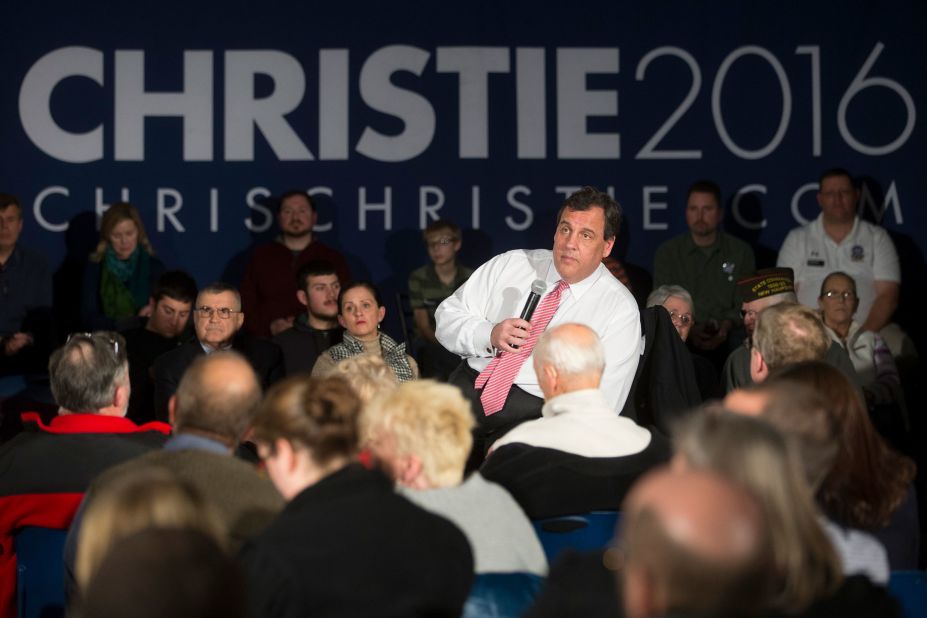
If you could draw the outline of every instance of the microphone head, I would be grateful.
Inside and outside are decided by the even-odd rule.
[[[536,294],[539,296],[543,296],[547,290],[547,285],[545,281],[540,279],[536,279],[532,284],[531,289],[532,293]]]

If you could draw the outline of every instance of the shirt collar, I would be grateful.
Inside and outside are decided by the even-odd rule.
[[[199,450],[219,454],[229,454],[229,447],[222,443],[216,440],[202,436],[186,433],[179,433],[171,437],[164,445],[164,450],[169,451],[194,450]]]
[[[584,413],[589,412],[594,413],[603,409],[608,410],[608,415],[613,417],[614,413],[611,409],[601,390],[597,388],[589,388],[565,393],[552,398],[546,402],[542,408],[542,416],[546,418],[574,412]]]

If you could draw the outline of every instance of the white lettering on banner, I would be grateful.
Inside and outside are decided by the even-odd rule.
[[[441,188],[433,186],[423,186],[419,188],[419,229],[424,229],[428,224],[429,220],[434,221],[438,220],[441,216],[437,213],[443,206],[445,202],[445,195]],[[429,196],[435,198],[433,202],[429,200]]]
[[[368,126],[364,130],[356,148],[358,152],[378,161],[394,162],[410,160],[423,153],[430,145],[434,136],[436,122],[434,109],[429,101],[420,94],[397,87],[391,83],[391,75],[398,71],[408,71],[420,77],[430,56],[428,52],[416,47],[395,45],[382,48],[374,52],[365,62],[360,75],[360,94],[365,103],[373,109],[395,117],[404,123],[404,130],[397,136],[385,135]]]
[[[620,159],[620,135],[616,133],[588,133],[587,118],[595,116],[618,116],[618,91],[589,91],[586,82],[587,75],[600,73],[615,74],[619,72],[619,48],[558,48],[557,53],[557,113],[558,157],[562,159]]]
[[[514,199],[518,195],[522,195],[531,196],[531,189],[523,185],[519,185],[511,188],[507,193],[507,203],[515,209],[525,213],[524,221],[518,222],[510,215],[505,217],[505,222],[508,227],[515,231],[523,231],[529,229],[533,222],[534,216],[531,207]]]
[[[98,50],[85,47],[65,47],[50,52],[35,62],[25,76],[20,89],[19,104],[19,115],[25,132],[34,145],[46,154],[58,160],[70,163],[85,163],[102,159],[104,151],[103,144],[104,132],[102,123],[84,133],[73,133],[62,128],[54,120],[51,110],[51,96],[54,89],[64,79],[77,76],[89,78],[100,86],[104,85],[104,55]]]
[[[619,101],[617,84],[620,66],[620,48],[556,48],[554,95],[549,98],[545,47],[436,47],[434,74],[426,74],[431,52],[408,45],[387,45],[375,50],[358,65],[357,90],[365,107],[390,117],[391,133],[372,126],[351,128],[350,119],[368,117],[351,98],[352,78],[348,49],[319,49],[317,59],[318,93],[318,153],[321,160],[344,161],[351,157],[351,137],[360,135],[352,150],[374,161],[403,162],[421,156],[435,141],[440,108],[419,91],[392,83],[398,73],[412,74],[423,92],[434,91],[442,73],[456,73],[459,87],[457,127],[459,159],[487,159],[493,151],[492,138],[514,140],[517,160],[547,159],[547,132],[557,134],[556,159],[620,159],[622,135],[617,131],[592,131],[589,125],[604,121],[617,125]],[[306,73],[301,59],[280,50],[224,50],[221,78],[212,51],[183,49],[183,89],[177,93],[145,91],[146,50],[113,50],[113,79],[106,78],[103,50],[74,46],[55,49],[40,57],[26,72],[19,89],[18,110],[23,129],[35,147],[48,156],[67,163],[87,163],[104,159],[104,139],[112,138],[114,161],[145,161],[145,120],[150,117],[179,117],[182,121],[182,156],[184,161],[212,161],[217,147],[213,127],[220,113],[223,125],[223,157],[225,161],[255,161],[255,135],[259,132],[279,161],[312,161],[316,158],[288,118],[305,109]],[[637,160],[701,159],[704,145],[685,143],[686,149],[661,146],[684,120],[713,126],[722,144],[738,159],[757,160],[780,152],[792,121],[793,91],[785,63],[765,47],[746,45],[729,52],[713,75],[709,106],[699,105],[704,73],[693,53],[677,46],[660,46],[641,54],[628,96],[646,98],[667,90],[650,68],[658,58],[673,57],[683,61],[691,76],[687,91],[674,110],[651,135],[632,133]],[[795,46],[793,55],[810,57],[810,82],[810,101],[798,101],[797,117],[811,116],[809,150],[812,157],[824,157],[822,107],[838,106],[834,126],[844,143],[865,156],[885,156],[899,151],[911,140],[917,117],[915,98],[897,78],[873,75],[875,63],[887,49],[878,41],[838,101],[823,101],[824,54],[818,45]],[[754,149],[743,148],[730,133],[723,109],[749,104],[751,92],[723,88],[731,68],[745,56],[755,56],[769,65],[783,98],[778,121],[767,144]],[[81,77],[101,88],[112,81],[113,117],[86,115],[98,124],[82,133],[64,127],[52,113],[53,94],[60,82]],[[885,102],[900,102],[904,109],[904,125],[896,136],[877,133],[883,125],[894,133],[893,124],[878,121]],[[267,76],[273,84],[271,94],[258,98],[254,84],[256,76]],[[873,114],[848,114],[849,107],[858,100],[876,110]],[[505,118],[514,107],[516,122],[489,124],[492,118]],[[710,118],[692,119],[691,114],[710,108]],[[868,126],[850,127],[850,119],[867,118]],[[648,118],[622,118],[624,127]],[[556,112],[548,115],[548,98],[555,100]],[[219,81],[225,85],[221,95],[215,93]],[[490,82],[501,84],[490,95]],[[556,127],[548,127],[548,116],[555,119]],[[599,86],[589,88],[590,78]]]
[[[114,107],[115,161],[145,161],[145,117],[183,117],[183,161],[209,161],[213,159],[212,84],[213,62],[211,51],[184,51],[184,90],[179,93],[150,93],[145,91],[145,52],[132,50],[117,50],[115,54]]]
[[[67,188],[59,186],[53,186],[45,189],[38,193],[33,203],[33,211],[34,217],[41,227],[52,232],[65,232],[69,227],[69,222],[67,221],[57,224],[53,223],[46,219],[42,210],[46,198],[51,195],[61,195],[68,197],[70,193]]]
[[[104,191],[102,187],[95,187],[94,198],[95,208],[97,223],[97,228],[99,229],[100,220],[112,202],[104,200]],[[130,193],[128,187],[121,187],[118,201],[125,202],[130,202]]]
[[[211,233],[222,233],[219,215],[219,189],[213,186],[203,191],[210,208],[183,210],[184,196],[175,188],[157,187],[152,201],[143,196],[136,203],[145,219],[153,200],[158,233],[186,232],[185,219],[203,218]],[[491,209],[497,223],[500,219],[511,230],[520,232],[531,228],[535,223],[534,210],[527,197],[547,206],[557,204],[566,185],[547,186],[540,189],[516,184],[505,190],[504,197],[506,204],[523,215],[522,220],[497,208]],[[377,231],[368,224],[366,213],[370,211],[384,212],[382,231],[392,231],[393,186],[386,186],[378,189],[361,186],[357,188],[357,221],[342,222],[349,227],[355,224],[360,231]],[[253,233],[263,233],[273,225],[274,216],[267,203],[272,194],[267,188],[258,186],[247,191],[243,201],[223,204],[227,212],[244,206],[251,214],[242,220],[246,229]],[[40,227],[51,232],[62,232],[68,229],[68,221],[51,221],[47,215],[51,201],[58,212],[75,212],[73,208],[65,209],[68,200],[50,200],[52,196],[71,197],[74,190],[54,184],[39,191],[33,200],[33,214]],[[423,230],[429,219],[434,219],[438,209],[448,206],[446,197],[458,195],[460,189],[423,185],[415,188],[420,204],[419,214],[403,219],[404,229],[411,229],[416,223]],[[655,213],[668,210],[670,193],[667,186],[646,185],[641,187],[643,219],[639,229],[645,232],[669,230],[668,222],[655,220]],[[879,221],[890,211],[894,216],[895,223],[903,224],[901,201],[896,180],[886,180],[889,186],[880,208],[871,190],[864,184],[861,192],[860,213],[869,208]],[[744,196],[753,193],[768,196],[767,184],[753,183],[742,187],[733,196],[730,210],[738,225],[749,230],[759,230],[769,226],[766,219],[753,220],[745,217],[741,207]],[[809,210],[807,194],[817,189],[817,182],[809,182],[798,188],[791,196],[790,224],[803,225],[810,221],[800,212],[799,201],[806,202],[805,210]],[[483,188],[473,184],[470,191],[471,229],[478,230],[481,224],[480,202]],[[326,195],[336,202],[342,212],[351,212],[350,198],[338,199],[332,187],[317,186],[307,190],[312,195]],[[109,206],[103,202],[104,188],[94,188],[98,216]],[[315,226],[315,232],[334,230],[333,221]],[[368,196],[368,192],[382,191],[382,202],[372,202]],[[413,195],[401,194],[398,203],[408,203],[415,199]],[[123,200],[128,198],[130,188],[122,187],[119,191]],[[192,196],[189,201],[194,204],[203,201],[202,196]],[[544,219],[539,225],[553,227],[555,223]],[[770,195],[776,204],[787,200]],[[75,203],[84,205],[88,200],[80,197]],[[614,187],[609,186],[606,191],[614,197]],[[626,194],[630,196],[634,188],[624,187]],[[502,196],[497,194],[492,203],[501,202]],[[681,204],[685,196],[684,191],[677,199]],[[761,202],[760,211],[768,208]],[[403,186],[403,192],[413,190]]]
[[[384,214],[384,230],[388,231],[392,229],[392,187],[384,187],[383,193],[384,195],[383,202],[377,203],[367,202],[367,187],[361,186],[358,190],[358,229],[365,232],[367,228],[366,211],[382,211]]]
[[[651,198],[656,194],[664,194],[668,193],[668,187],[664,186],[645,186],[643,189],[643,230],[664,230],[668,229],[668,223],[664,222],[656,222],[651,220],[652,212],[659,210],[667,210],[668,206],[668,202],[657,202]]]
[[[287,114],[294,111],[301,103],[305,89],[305,76],[301,65],[296,58],[283,52],[271,50],[253,51],[226,51],[225,59],[225,159],[231,161],[254,161],[254,129],[259,130],[279,160],[286,161],[314,160],[313,156],[285,118]],[[271,95],[259,99],[255,98],[254,83],[256,75],[267,75],[274,81],[274,89]]]
[[[459,158],[488,158],[489,143],[488,100],[489,73],[509,73],[509,48],[499,47],[438,47],[436,57],[436,71],[440,73],[459,73]]]
[[[246,228],[251,232],[260,233],[269,229],[273,222],[274,217],[269,209],[261,203],[257,201],[258,196],[266,200],[271,194],[270,190],[264,187],[255,187],[248,192],[246,196],[246,204],[252,211],[251,215],[244,220]],[[254,216],[255,212],[259,213],[264,218],[263,222],[258,224],[254,222]]]
[[[330,198],[333,196],[333,190],[329,187],[320,186],[308,189],[307,192],[310,196],[325,195]],[[333,222],[320,223],[317,218],[316,224],[312,227],[314,232],[325,232],[330,231],[333,227]],[[318,213],[318,209],[315,209],[316,213]]]
[[[768,192],[766,186],[761,184],[750,184],[743,187],[734,194],[731,203],[731,210],[735,220],[739,225],[745,229],[752,230],[759,230],[765,228],[769,222],[764,218],[759,221],[749,221],[742,216],[740,209],[740,204],[743,197],[748,194],[756,192],[764,195]]]

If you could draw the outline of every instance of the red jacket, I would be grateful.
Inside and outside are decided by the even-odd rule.
[[[0,447],[0,616],[11,617],[15,615],[16,558],[13,548],[13,536],[18,529],[28,526],[67,529],[91,481],[100,473],[111,466],[161,446],[170,433],[170,425],[154,422],[139,426],[125,418],[90,414],[71,414],[57,417],[48,425],[44,425],[37,413],[26,413],[22,415],[25,430]]]

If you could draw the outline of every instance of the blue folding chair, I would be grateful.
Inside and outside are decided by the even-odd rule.
[[[56,618],[65,616],[64,571],[63,554],[67,530],[36,527],[25,527],[16,532],[14,538],[14,548],[17,560],[17,596],[18,618]]]
[[[902,607],[902,618],[922,618],[927,615],[927,573],[920,571],[894,571],[890,573],[889,589],[892,594],[900,603]]]
[[[484,573],[476,576],[469,596],[465,604],[462,618],[517,618],[526,612],[533,602],[545,578],[534,574],[518,572],[510,573]]]
[[[615,511],[594,511],[589,513],[548,518],[532,521],[533,525],[547,557],[549,564],[553,564],[556,557],[565,549],[573,549],[583,551],[601,549],[607,546],[614,537],[616,526],[620,518],[620,513]]]

